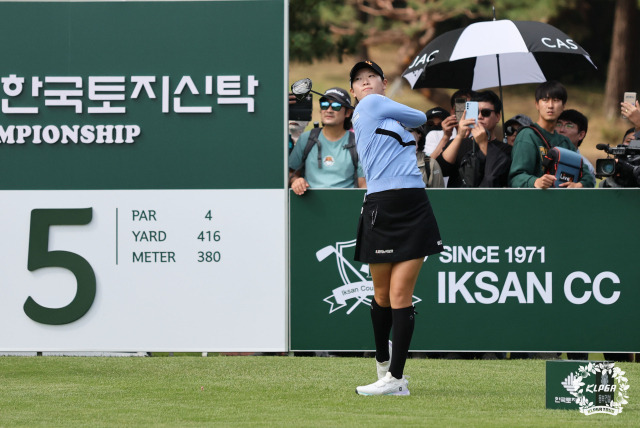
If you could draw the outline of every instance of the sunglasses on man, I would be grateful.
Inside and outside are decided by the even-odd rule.
[[[495,110],[489,109],[482,109],[481,108],[480,113],[483,117],[488,118],[491,114],[491,113],[495,112]]]
[[[320,105],[321,110],[328,110],[330,106],[334,111],[340,111],[342,107],[341,103],[336,102],[322,101],[321,100]]]
[[[510,125],[506,127],[505,134],[508,137],[518,133],[519,129],[511,125]]]

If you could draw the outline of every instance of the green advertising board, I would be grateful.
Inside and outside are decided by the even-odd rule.
[[[262,189],[283,187],[285,98],[285,1],[261,1],[85,2],[4,2],[0,5],[3,17],[0,74],[2,78],[2,121],[0,131],[0,168],[3,172],[0,189]]]
[[[640,274],[635,247],[640,240],[640,230],[632,222],[640,213],[640,191],[636,189],[608,190],[524,190],[520,189],[472,190],[427,190],[436,215],[445,247],[445,253],[427,257],[414,292],[414,303],[418,314],[411,349],[418,351],[536,351],[631,352],[640,350],[640,332],[629,319],[640,303]],[[311,190],[301,198],[290,192],[291,276],[291,349],[296,350],[371,350],[373,343],[368,306],[373,292],[367,265],[353,261],[357,222],[364,192],[360,190]]]

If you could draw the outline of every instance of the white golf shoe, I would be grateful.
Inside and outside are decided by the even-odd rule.
[[[392,352],[392,341],[389,340],[388,344],[389,348],[389,360],[384,362],[379,362],[376,360],[377,373],[378,379],[381,379],[386,376],[387,373],[390,367],[391,358]]]
[[[357,394],[366,396],[379,395],[410,395],[407,379],[403,376],[402,379],[397,379],[392,376],[390,372],[386,372],[388,373],[381,379],[372,384],[364,386],[358,386],[356,389]]]

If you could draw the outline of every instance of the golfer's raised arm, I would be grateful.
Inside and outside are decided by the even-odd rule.
[[[381,118],[388,118],[395,119],[407,128],[415,128],[425,123],[427,120],[425,113],[394,101],[388,98],[379,97],[383,99],[379,103],[379,114]]]

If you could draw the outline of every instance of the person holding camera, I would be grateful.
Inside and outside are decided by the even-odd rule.
[[[290,154],[298,140],[298,139],[310,122],[311,116],[311,105],[309,105],[309,110],[301,113],[301,112],[295,109],[298,103],[294,94],[289,94],[289,119],[288,123],[289,135],[289,145],[288,150]]]
[[[353,109],[350,96],[345,89],[335,87],[327,90],[319,100],[323,127],[314,129],[301,134],[289,157],[290,185],[295,194],[303,195],[308,188],[366,188],[366,183],[362,168],[359,162],[355,144],[355,136],[350,132]]]
[[[577,152],[575,147],[568,138],[558,133],[555,128],[558,118],[563,111],[568,97],[566,89],[563,85],[556,81],[549,81],[541,84],[536,88],[535,97],[535,103],[538,114],[537,122],[532,124],[530,128],[523,128],[518,133],[513,147],[511,168],[509,174],[509,187],[547,189],[555,185],[556,177],[545,170],[543,157],[547,154],[550,148],[557,147]],[[589,171],[587,165],[582,164],[582,176],[578,182],[567,181],[558,186],[564,188],[572,188],[595,187],[595,178]]]
[[[440,121],[437,125],[427,132],[423,151],[425,155],[429,156],[433,159],[437,159],[440,155],[446,144],[456,135],[458,123],[458,117],[456,113],[456,104],[470,101],[474,94],[474,91],[467,89],[459,89],[454,92],[450,99],[451,109],[448,114],[434,114],[436,109],[445,110],[438,107],[430,110],[426,112],[427,118],[427,125],[429,128],[429,122],[440,116]]]
[[[459,122],[457,136],[447,144],[437,160],[445,177],[449,177],[447,188],[473,187],[478,188],[485,188],[506,187],[511,159],[511,146],[500,141],[495,134],[495,129],[501,118],[502,103],[499,98],[493,91],[488,90],[474,94],[472,100],[478,102],[478,120],[468,119],[464,116]]]
[[[599,185],[600,188],[619,188],[640,187],[640,132],[634,128],[630,128],[625,132],[621,144],[615,147],[611,147],[606,144],[597,144],[596,148],[604,151],[615,156],[614,158],[600,159],[596,160],[596,171],[598,178],[603,178]]]
[[[640,131],[640,104],[636,99],[635,105],[627,102],[621,102],[621,115],[629,120],[634,126],[635,132]]]
[[[609,154],[613,154],[616,158],[598,159],[596,163],[596,170],[598,178],[603,178],[599,185],[600,188],[611,188],[640,187],[640,105],[637,100],[633,104],[625,101],[621,102],[621,115],[632,123],[633,127],[627,130],[624,135],[621,144],[616,147],[611,147],[606,144],[600,144],[596,145],[596,149],[603,150]]]

